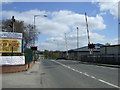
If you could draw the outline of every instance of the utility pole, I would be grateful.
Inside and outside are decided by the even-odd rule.
[[[86,25],[88,38],[88,45],[92,44],[90,42],[90,36],[88,27],[87,16],[86,12],[85,11],[85,15]],[[89,50],[91,55],[93,51],[93,49],[90,48]]]
[[[65,34],[65,41],[66,53],[67,59],[69,59],[68,48],[67,42],[66,33]]]

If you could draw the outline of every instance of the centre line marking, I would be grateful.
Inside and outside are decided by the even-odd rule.
[[[86,73],[85,71],[85,73],[80,71],[73,68],[71,68],[71,67],[61,63],[54,60],[52,60],[52,61],[65,67],[79,73],[89,77],[93,79],[98,80],[98,81],[106,84],[116,88],[120,88],[119,86],[113,84],[108,82],[101,79],[98,79],[95,77]]]

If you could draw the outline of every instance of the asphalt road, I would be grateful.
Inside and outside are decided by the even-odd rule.
[[[51,60],[43,60],[39,62],[38,62],[29,70],[25,72],[21,72],[8,74],[3,74],[3,88],[120,88],[118,85],[118,69],[116,68],[100,66],[84,64],[80,63],[76,61],[72,61],[58,60],[57,61]]]

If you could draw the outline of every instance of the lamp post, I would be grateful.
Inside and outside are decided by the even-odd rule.
[[[79,40],[78,33],[79,35],[78,30],[79,28],[77,26],[77,48],[79,48]]]
[[[34,37],[35,39],[35,18],[39,16],[47,17],[47,15],[34,15],[34,28],[33,26],[34,32]],[[33,45],[34,47],[35,45],[35,41],[34,39]]]
[[[79,35],[78,30],[79,28],[77,26],[77,50],[79,47],[79,38],[78,33]],[[78,58],[79,54],[79,49],[77,52],[77,61],[79,57]]]
[[[67,40],[66,33],[65,34],[65,41],[66,53],[66,58],[69,59],[69,55],[68,50]]]

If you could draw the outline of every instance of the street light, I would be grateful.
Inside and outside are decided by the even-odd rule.
[[[78,33],[79,35],[78,30],[79,28],[77,26],[77,50],[79,47],[79,40]]]
[[[47,15],[34,15],[34,37],[35,39],[35,18],[39,16],[47,17]],[[35,45],[35,41],[34,39],[33,45],[34,47]]]
[[[66,33],[65,34],[65,42],[66,54],[66,59],[69,59],[69,55],[68,50],[67,40]]]
[[[77,26],[76,30],[77,28],[77,50],[79,47],[79,38],[78,33],[79,35],[78,30],[79,28]],[[77,61],[78,59],[79,53],[79,49],[77,52]]]

